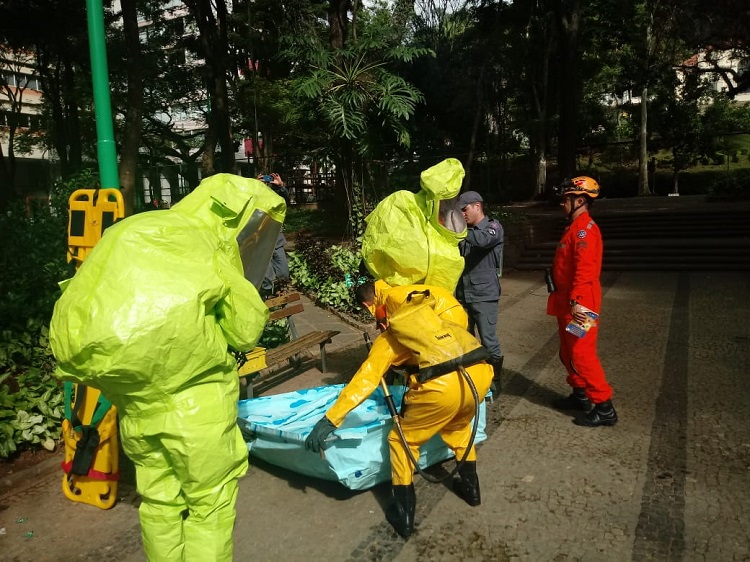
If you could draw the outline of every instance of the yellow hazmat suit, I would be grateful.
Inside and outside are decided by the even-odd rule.
[[[462,458],[468,446],[472,429],[471,421],[475,414],[475,403],[468,384],[457,371],[446,374],[420,384],[415,376],[410,377],[402,411],[401,426],[405,437],[415,459],[419,459],[419,447],[437,433],[455,453],[457,458]],[[375,339],[367,358],[350,382],[344,387],[336,401],[324,416],[336,427],[340,426],[347,414],[361,403],[378,387],[383,376],[391,366],[415,365],[415,358],[411,350],[400,344],[393,334],[387,330]],[[463,329],[467,329],[468,321],[465,311],[452,294],[442,288],[423,285],[412,285],[389,288],[383,283],[376,283],[375,303],[386,302],[389,312],[396,309],[398,301],[403,303],[411,292],[429,289],[436,299],[435,311],[441,319],[458,325]],[[414,468],[394,426],[388,437],[391,460],[393,485],[402,486],[412,484]],[[492,368],[483,362],[466,368],[481,399],[489,389],[492,377]],[[472,445],[466,461],[476,461],[476,451]]]
[[[466,236],[466,224],[456,200],[462,185],[465,170],[457,159],[449,158],[422,172],[420,180],[421,190],[416,194],[409,191],[398,191],[384,198],[366,218],[367,225],[362,242],[362,257],[368,269],[375,279],[381,279],[391,285],[423,284],[442,287],[453,293],[463,270],[464,261],[458,249],[458,242]]]
[[[138,214],[108,228],[56,303],[51,325],[51,345],[58,362],[57,377],[97,388],[116,405],[120,416],[123,449],[136,466],[137,487],[142,499],[139,511],[144,547],[149,560],[187,561],[232,561],[232,534],[239,477],[247,471],[247,447],[236,424],[238,389],[236,363],[227,346],[244,351],[256,346],[269,312],[249,278],[259,284],[266,270],[285,212],[285,201],[259,181],[221,173],[203,181],[198,188],[170,209]]]

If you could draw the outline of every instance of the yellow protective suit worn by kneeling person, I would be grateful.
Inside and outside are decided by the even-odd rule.
[[[463,459],[468,447],[472,430],[472,420],[476,414],[476,404],[467,381],[456,370],[429,380],[422,384],[417,383],[412,376],[408,391],[404,396],[401,419],[401,427],[414,459],[419,460],[419,448],[437,433],[454,453],[457,460]],[[414,467],[399,436],[395,426],[388,435],[393,485],[410,485],[413,481]],[[493,373],[490,365],[483,362],[465,368],[477,390],[478,398],[482,401],[490,388]],[[472,444],[465,461],[476,461],[476,447]]]
[[[411,353],[397,342],[386,330],[375,339],[367,358],[350,381],[342,390],[333,406],[326,412],[326,416],[337,428],[341,425],[347,414],[358,406],[378,388],[382,377],[392,365],[398,366],[411,359]],[[448,320],[466,329],[468,325],[468,317],[466,311],[450,292],[440,287],[417,284],[393,287],[381,280],[374,282],[375,296],[371,313],[377,308],[385,307],[386,299],[391,294],[391,301],[404,302],[411,291],[430,289],[436,297],[435,311],[441,319]]]
[[[265,272],[285,214],[285,201],[259,181],[220,173],[203,181],[198,188],[170,209],[137,214],[107,229],[56,304],[51,324],[51,345],[58,362],[57,377],[97,388],[116,405],[120,416],[123,449],[135,464],[138,491],[142,498],[139,512],[146,558],[163,561],[232,560],[232,534],[239,477],[247,471],[247,447],[236,424],[238,391],[236,363],[228,347],[243,351],[255,347],[269,314],[256,289]]]
[[[423,291],[428,290],[435,299],[435,312],[441,319],[452,322],[468,330],[468,315],[463,307],[451,292],[442,287],[433,285],[414,284],[401,286],[392,286],[382,280],[376,280],[374,284],[374,298],[371,312],[375,315],[375,310],[386,306],[387,299],[390,307],[398,308],[407,299],[408,295],[416,291]]]
[[[404,400],[405,406],[401,423],[405,438],[416,459],[419,455],[419,447],[438,432],[460,460],[467,449],[471,433],[471,421],[475,414],[475,403],[468,384],[461,375],[454,371],[421,383],[412,375]],[[390,367],[416,363],[411,350],[402,345],[391,332],[387,330],[375,339],[367,358],[350,382],[343,388],[337,400],[325,415],[335,427],[340,426],[347,414],[367,398],[378,386],[382,377]],[[438,287],[422,285],[412,285],[388,288],[385,284],[376,284],[375,303],[388,302],[389,313],[393,311],[413,292],[429,290],[435,297],[435,311],[441,320],[450,321],[465,330],[469,321],[464,310],[452,294]],[[391,455],[393,485],[408,485],[413,481],[413,468],[395,427],[388,436]],[[466,369],[481,399],[485,396],[491,383],[492,373],[491,367],[483,362]],[[466,460],[476,460],[476,454],[473,445]]]

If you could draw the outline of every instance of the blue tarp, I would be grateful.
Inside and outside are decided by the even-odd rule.
[[[342,426],[333,433],[336,438],[323,455],[305,450],[304,442],[314,425],[334,403],[344,385],[329,385],[282,394],[239,401],[239,424],[245,436],[250,455],[270,463],[306,475],[339,482],[351,490],[363,490],[391,479],[387,436],[392,426],[392,420],[388,411],[382,389],[378,388],[365,402],[348,414]],[[452,451],[436,436],[422,447],[419,461],[420,467],[424,468],[453,457]],[[483,399],[480,404],[479,424],[475,444],[486,440],[486,407]],[[405,390],[403,386],[391,386],[391,393],[398,409]]]

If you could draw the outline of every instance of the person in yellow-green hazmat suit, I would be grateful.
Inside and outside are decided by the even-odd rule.
[[[366,218],[366,227],[362,241],[362,255],[364,264],[375,279],[380,279],[393,286],[412,284],[423,284],[442,287],[453,293],[464,268],[464,260],[457,245],[467,235],[467,226],[458,204],[458,196],[465,173],[462,164],[456,158],[449,158],[421,172],[420,178],[421,190],[416,193],[404,190],[394,192],[382,200]]]
[[[457,371],[457,364],[464,365],[475,387],[480,400],[487,394],[492,380],[492,368],[482,360],[489,355],[467,330],[468,318],[464,309],[450,292],[440,287],[417,285],[390,287],[382,281],[361,285],[356,292],[360,303],[378,316],[385,329],[374,341],[367,358],[350,382],[343,388],[335,403],[315,425],[306,440],[305,447],[316,452],[326,448],[331,433],[341,425],[347,414],[365,400],[379,385],[381,379],[391,366],[407,366],[420,371],[410,376],[401,411],[400,424],[411,454],[415,459],[419,459],[419,448],[437,433],[453,451],[457,460],[466,458],[454,483],[454,491],[471,506],[479,505],[481,500],[476,467],[476,448],[470,443],[476,404],[467,382]],[[402,537],[407,538],[413,533],[416,499],[413,482],[414,467],[395,425],[388,436],[391,463],[393,500],[386,512],[386,518]],[[424,366],[411,345],[403,342],[414,338],[424,340],[423,352],[453,350],[444,356],[446,368],[421,376]],[[428,298],[431,311],[437,321],[430,324],[430,329],[419,322],[418,313],[405,316],[399,330],[395,330],[396,319],[413,298]],[[464,339],[459,346],[459,356],[455,354],[456,347],[444,346],[445,338],[462,334]],[[445,327],[450,327],[451,336],[446,336]],[[431,364],[424,371],[433,369]]]
[[[252,349],[261,335],[269,313],[257,290],[265,273],[286,213],[285,201],[259,181],[228,174],[209,177],[171,209],[133,215],[108,228],[57,301],[51,324],[51,345],[58,362],[57,377],[99,389],[118,409],[123,448],[135,466],[138,491],[142,498],[139,513],[145,552],[150,561],[232,561],[232,535],[239,478],[247,471],[247,447],[237,426],[238,375],[231,350]]]

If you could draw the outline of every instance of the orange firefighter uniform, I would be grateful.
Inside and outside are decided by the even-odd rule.
[[[555,252],[552,274],[556,290],[549,295],[546,313],[557,317],[560,340],[560,359],[568,373],[567,382],[571,387],[584,389],[591,402],[599,404],[612,398],[612,390],[607,381],[596,350],[598,331],[598,326],[592,327],[582,339],[566,331],[566,327],[571,320],[571,302],[575,302],[599,314],[601,305],[602,295],[600,280],[603,248],[602,238],[598,227],[588,212],[582,212],[565,230]]]

